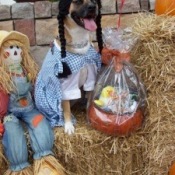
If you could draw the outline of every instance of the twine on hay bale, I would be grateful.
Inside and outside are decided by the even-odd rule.
[[[175,17],[165,16],[159,16],[152,14],[141,14],[136,20],[133,26],[134,33],[138,36],[139,40],[132,51],[132,55],[133,61],[145,84],[147,88],[148,94],[148,106],[149,114],[146,123],[145,130],[148,134],[148,147],[147,158],[149,158],[149,163],[144,165],[148,175],[165,175],[168,173],[168,169],[172,162],[175,161],[175,134],[174,136],[175,128],[175,62]]]

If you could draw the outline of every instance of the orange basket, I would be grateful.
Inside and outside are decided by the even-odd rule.
[[[89,108],[88,111],[89,120],[92,126],[93,127],[99,131],[100,131],[108,135],[119,136],[126,136],[135,131],[141,128],[144,118],[144,117],[143,113],[141,109],[139,109],[133,114],[132,112],[132,115],[128,114],[122,114],[122,115],[110,113],[111,112],[107,112],[99,108],[93,103],[92,103]]]

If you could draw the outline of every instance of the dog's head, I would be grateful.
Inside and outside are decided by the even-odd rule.
[[[61,56],[64,57],[66,56],[66,44],[65,31],[64,31],[66,19],[68,19],[67,16],[70,16],[77,25],[85,29],[91,31],[95,31],[96,29],[96,33],[99,49],[100,54],[103,47],[102,35],[101,20],[101,0],[59,0],[59,4],[58,8],[59,12],[57,17],[59,25],[59,35],[61,46]]]
[[[95,31],[97,27],[95,20],[98,14],[98,6],[96,0],[63,0],[65,1],[60,1],[59,8],[59,13],[64,15],[68,15],[69,14],[73,20],[74,20],[76,24],[90,31]]]
[[[95,20],[98,14],[98,9],[96,0],[72,0],[72,2],[69,9],[69,13],[73,20],[80,26],[90,31],[95,31],[97,27]]]

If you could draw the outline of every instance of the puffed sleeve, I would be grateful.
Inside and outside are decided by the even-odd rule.
[[[9,101],[9,95],[3,91],[1,89],[0,91],[0,119],[1,119],[6,115]]]

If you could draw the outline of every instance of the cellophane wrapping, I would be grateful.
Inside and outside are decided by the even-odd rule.
[[[118,55],[112,56],[110,63],[108,64],[100,74],[98,79],[91,99],[89,103],[88,110],[88,118],[91,125],[96,129],[104,133],[111,135],[125,136],[138,129],[141,128],[144,118],[144,111],[146,104],[146,95],[145,88],[139,77],[137,72],[131,63],[126,59],[124,57],[120,58],[120,54]],[[104,41],[106,41],[106,47],[113,50],[119,51],[119,53],[128,53],[132,47],[136,40],[136,38],[132,38],[129,31],[129,36],[122,36],[125,34],[121,31],[119,31],[112,29],[107,29],[103,32],[104,36]]]

